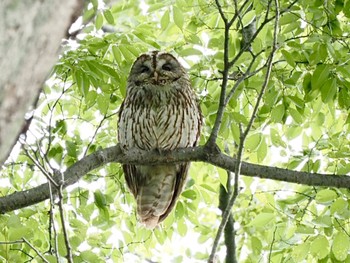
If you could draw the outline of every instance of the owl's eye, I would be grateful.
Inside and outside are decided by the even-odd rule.
[[[140,68],[140,73],[147,73],[149,71],[149,67],[148,67],[144,65],[143,64]]]
[[[171,71],[172,69],[172,65],[169,63],[167,63],[163,65],[162,68],[163,70],[167,71]]]

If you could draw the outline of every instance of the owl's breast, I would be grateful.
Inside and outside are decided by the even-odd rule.
[[[135,142],[137,146],[146,150],[152,150],[157,149],[170,150],[175,148],[176,144],[176,133],[178,129],[176,126],[176,118],[175,107],[171,103],[166,105],[159,105],[146,108],[137,112],[136,116],[138,116],[139,121],[140,125],[135,126],[133,132],[135,136]]]
[[[165,92],[153,93],[153,97],[147,96],[135,103],[125,106],[120,116],[118,138],[123,148],[129,149],[135,147],[144,150],[152,150],[156,149],[167,150],[172,150],[178,148],[190,147],[194,145],[198,137],[199,124],[200,115],[199,110],[194,102],[184,97],[184,94],[169,94]]]

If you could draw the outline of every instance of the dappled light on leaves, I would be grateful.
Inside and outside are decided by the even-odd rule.
[[[0,190],[1,198],[48,183],[56,194],[42,202],[0,215],[0,262],[52,262],[68,260],[72,262],[205,262],[211,257],[218,262],[297,262],[348,262],[350,258],[349,185],[334,186],[350,172],[349,116],[350,98],[350,65],[349,61],[350,1],[207,1],[201,0],[147,1],[118,1],[106,6],[94,0],[86,6],[81,27],[63,46],[61,54],[41,92],[30,128],[20,139],[0,173]],[[126,95],[127,78],[132,64],[139,55],[154,50],[164,50],[180,58],[188,73],[204,118],[197,151],[203,153],[192,165],[183,191],[169,216],[153,231],[144,228],[137,220],[135,201],[127,189],[120,164],[112,161],[102,150],[117,144],[117,126],[119,109]],[[64,172],[81,163],[88,172],[71,183],[62,187]],[[217,167],[209,163],[211,159],[217,161],[219,151],[235,160],[235,166],[223,162]],[[233,201],[226,218],[231,230],[231,237],[222,219],[228,200]],[[265,169],[270,166],[283,167],[290,178],[281,177],[281,170]],[[214,242],[221,224],[223,235]],[[313,172],[325,175],[316,182]],[[228,253],[233,253],[234,261],[229,261]],[[305,172],[303,178],[293,170]],[[84,163],[89,155],[93,161]]]

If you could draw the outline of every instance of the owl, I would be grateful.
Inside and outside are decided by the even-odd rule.
[[[154,51],[149,53],[140,55],[133,64],[127,82],[126,96],[122,104],[119,115],[118,132],[118,138],[122,151],[133,149],[162,152],[176,149],[196,146],[199,137],[202,120],[201,113],[195,94],[191,87],[189,77],[185,70],[175,57],[169,53]],[[186,180],[190,163],[185,163],[150,165],[132,165],[126,164],[122,166],[128,187],[136,200],[139,221],[151,230],[167,217],[173,208]]]

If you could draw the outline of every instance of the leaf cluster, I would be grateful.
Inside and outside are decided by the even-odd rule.
[[[156,49],[166,50],[181,58],[190,75],[192,84],[198,96],[205,121],[201,137],[201,145],[208,140],[217,116],[224,68],[224,22],[216,4],[205,0],[145,1],[143,6],[138,0],[116,2],[108,8],[94,1],[87,5],[80,33],[66,43],[59,62],[55,65],[40,97],[30,129],[0,174],[0,193],[4,196],[13,192],[31,188],[48,180],[46,176],[64,170],[86,155],[117,143],[117,115],[125,93],[127,76],[134,60],[142,53]],[[349,149],[350,66],[349,61],[350,1],[297,1],[281,0],[280,5],[281,16],[279,22],[278,49],[274,58],[270,79],[254,122],[245,142],[244,160],[253,163],[278,166],[294,170],[335,174],[346,174],[350,172]],[[217,200],[220,184],[227,187],[228,175],[226,171],[206,164],[194,163],[191,168],[190,178],[173,213],[165,220],[163,226],[153,232],[143,228],[137,223],[132,195],[126,190],[120,164],[111,164],[87,174],[84,178],[64,192],[65,221],[68,226],[69,239],[75,262],[116,262],[127,261],[140,262],[144,259],[162,262],[200,262],[207,259],[220,219]],[[233,209],[238,257],[240,262],[350,262],[349,190],[316,188],[244,177],[240,177],[242,189]],[[228,96],[216,142],[221,149],[236,155],[242,129],[247,127],[264,80],[268,58],[273,46],[273,14],[265,14],[270,1],[247,1],[235,1],[240,16],[230,29],[228,37],[230,70],[227,84]],[[11,262],[40,261],[41,256],[51,263],[64,258],[66,250],[57,201],[54,197],[42,203],[0,216],[0,260]],[[243,28],[256,22],[256,34],[247,42],[242,41]],[[225,15],[231,16],[238,12],[231,1],[219,1]],[[221,244],[218,253],[222,259],[226,249]],[[30,241],[40,254],[24,242],[23,238]],[[183,240],[190,240],[193,246],[189,247]]]

